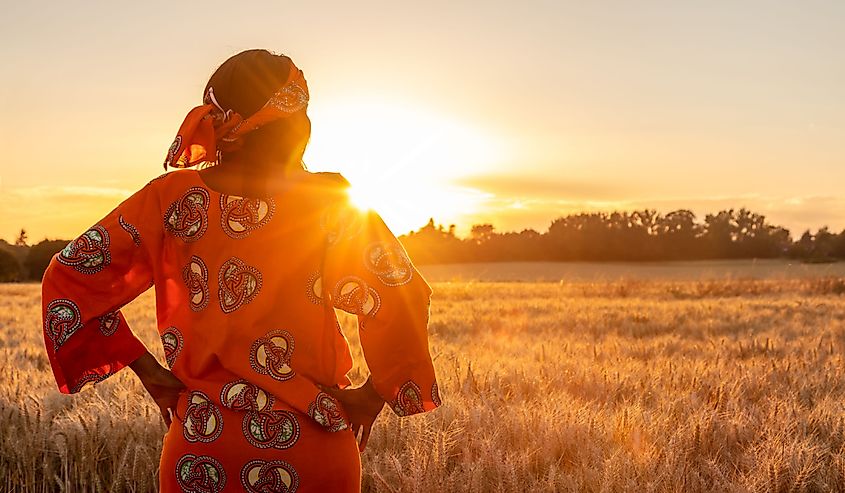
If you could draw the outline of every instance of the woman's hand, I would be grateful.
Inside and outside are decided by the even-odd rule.
[[[162,367],[148,351],[142,356],[129,365],[140,379],[144,387],[155,402],[167,427],[171,426],[171,418],[168,410],[175,412],[180,393],[185,390],[186,386],[166,368]]]
[[[365,449],[373,424],[384,406],[385,402],[377,392],[376,392],[369,378],[362,387],[350,389],[341,389],[321,386],[322,390],[336,398],[346,411],[351,422],[350,424],[359,446],[361,452]]]

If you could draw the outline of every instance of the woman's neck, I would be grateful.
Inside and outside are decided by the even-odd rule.
[[[271,195],[284,191],[296,181],[308,173],[299,163],[267,162],[250,163],[240,160],[231,160],[198,171],[210,188],[225,194],[249,197],[259,197]]]

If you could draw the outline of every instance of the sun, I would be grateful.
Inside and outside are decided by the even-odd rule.
[[[457,118],[399,102],[380,99],[361,99],[354,102],[331,102],[309,109],[312,126],[312,136],[305,158],[310,169],[338,171],[352,184],[348,197],[358,208],[376,210],[396,235],[420,228],[433,217],[436,222],[444,224],[465,222],[466,218],[478,212],[489,195],[478,191],[453,185],[459,178],[496,168],[505,154],[502,143],[477,127],[463,122]]]
[[[371,190],[367,190],[365,186],[353,186],[349,189],[348,196],[350,201],[353,205],[362,210],[377,209],[378,207],[378,200],[373,196],[373,192]]]

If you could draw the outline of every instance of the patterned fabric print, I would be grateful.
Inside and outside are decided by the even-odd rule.
[[[351,238],[361,233],[364,223],[364,216],[362,211],[348,207],[343,204],[336,203],[326,207],[321,215],[320,222],[321,228],[326,235],[327,242],[331,245],[338,243],[340,241]]]
[[[224,232],[229,236],[236,239],[245,238],[253,231],[265,225],[271,218],[275,210],[275,203],[271,197],[267,201],[255,198],[246,198],[229,195],[221,195],[220,199],[221,215],[221,224]]]
[[[280,410],[249,411],[244,418],[243,425],[244,436],[249,443],[255,447],[264,449],[268,448],[285,449],[294,445],[300,436],[300,426],[292,412]]]
[[[210,456],[187,454],[180,458],[176,466],[176,475],[177,483],[183,491],[193,493],[218,493],[224,490],[226,482],[226,475],[222,465],[219,461]]]
[[[64,344],[71,335],[83,326],[79,309],[77,305],[72,301],[67,299],[58,299],[49,303],[46,309],[46,313],[44,318],[45,330],[53,343],[54,351]]]
[[[172,369],[175,362],[176,358],[180,353],[183,347],[184,343],[183,337],[180,331],[175,327],[169,327],[162,333],[161,338],[166,360],[168,367]]]
[[[211,401],[207,395],[199,391],[193,391],[188,398],[188,405],[185,414],[183,430],[185,440],[189,442],[202,442],[207,443],[213,441],[219,437],[223,429],[222,412]]]
[[[175,138],[168,151],[164,165],[166,171],[167,167],[172,165],[174,160],[176,156],[176,153],[181,145],[182,139],[181,135],[177,135]]]
[[[359,277],[353,276],[346,276],[338,281],[334,289],[333,298],[333,302],[336,307],[355,315],[373,316],[377,312],[381,305],[381,301],[378,292]]]
[[[325,428],[333,432],[346,430],[349,426],[341,411],[340,404],[334,397],[324,392],[319,392],[314,402],[310,404],[307,414]]]
[[[422,404],[422,397],[420,389],[418,385],[412,381],[408,381],[401,387],[397,396],[396,400],[391,403],[391,407],[398,416],[406,416],[424,412]]]
[[[133,241],[136,246],[140,246],[141,242],[141,238],[139,232],[135,226],[129,223],[124,219],[123,215],[119,215],[118,221],[122,229],[124,229],[131,237]]]
[[[192,242],[198,240],[206,231],[208,224],[208,211],[210,199],[208,192],[202,187],[191,187],[179,200],[171,204],[164,216],[164,226],[167,231],[186,242]]]
[[[256,340],[251,347],[249,358],[251,367],[259,374],[268,375],[277,380],[282,381],[288,380],[294,376],[294,371],[289,365],[294,347],[293,336],[286,331],[272,331],[263,337]]]
[[[436,406],[440,406],[442,403],[439,391],[438,383],[434,382],[432,386],[431,393],[431,397],[432,401]]]
[[[246,492],[251,493],[292,493],[296,491],[299,485],[299,479],[298,475],[292,466],[286,462],[279,460],[268,461],[258,460],[254,460],[247,463],[243,468],[241,472],[241,478],[242,484]]]
[[[249,266],[236,257],[232,257],[221,266],[218,279],[219,283],[219,294],[220,306],[224,313],[232,313],[243,305],[250,303],[258,294],[262,285],[262,275],[255,267]]]
[[[309,98],[308,94],[305,89],[292,80],[280,89],[268,100],[267,105],[271,106],[281,111],[288,113],[292,113],[304,108],[308,102]]]
[[[70,393],[79,393],[85,386],[89,384],[93,385],[106,379],[113,374],[110,370],[104,373],[100,373],[92,370],[93,371],[86,371],[70,389]]]
[[[189,306],[194,311],[200,311],[208,305],[210,294],[208,283],[208,271],[206,265],[200,257],[196,256],[192,256],[190,262],[183,268],[182,277],[189,291]]]
[[[375,274],[386,286],[398,286],[408,283],[412,279],[413,273],[412,264],[403,247],[397,242],[376,242],[371,244],[365,249],[364,258],[364,264],[367,269]]]
[[[95,225],[76,239],[68,243],[66,247],[59,253],[57,260],[61,263],[72,267],[83,274],[94,274],[100,271],[109,264],[111,259],[109,249],[110,239],[107,230],[99,225]]]
[[[322,280],[320,272],[315,272],[306,280],[306,296],[311,303],[318,305],[322,304]]]
[[[243,379],[226,384],[221,391],[221,402],[224,407],[229,409],[243,411],[261,411],[271,408],[275,399],[273,395],[268,393],[259,387]]]
[[[99,323],[99,329],[103,335],[110,336],[114,334],[117,330],[119,326],[120,322],[120,316],[119,311],[115,310],[104,315],[98,318]]]

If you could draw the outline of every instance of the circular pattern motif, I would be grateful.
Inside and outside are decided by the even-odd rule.
[[[71,267],[84,274],[95,274],[111,263],[109,248],[110,240],[107,230],[99,225],[95,225],[70,243],[58,255],[57,260],[61,263]]]
[[[246,413],[243,422],[243,433],[248,442],[256,448],[266,448],[285,449],[293,446],[300,436],[300,426],[293,413],[282,410],[274,410],[270,411],[250,411]]]
[[[338,281],[334,289],[333,300],[334,306],[355,315],[372,316],[377,312],[381,305],[380,297],[377,291],[366,283],[362,278],[355,276],[346,276]]]
[[[232,257],[222,264],[218,277],[219,285],[219,297],[221,309],[225,313],[231,313],[242,306],[251,302],[258,294],[262,285],[262,275],[256,268],[248,265],[236,257]]]
[[[183,424],[183,433],[187,442],[201,442],[208,443],[218,438],[222,432],[223,424],[221,411],[213,404],[207,395],[200,391],[193,391],[189,396]]]
[[[200,257],[196,256],[192,256],[190,262],[183,268],[182,277],[189,291],[189,306],[194,311],[200,311],[205,308],[208,304],[210,296],[208,282],[208,271],[206,265]]]
[[[349,425],[345,417],[340,404],[334,397],[324,392],[319,392],[314,401],[308,407],[307,414],[318,423],[330,431],[334,432],[347,429]]]
[[[119,311],[115,310],[104,315],[98,318],[100,332],[105,336],[110,336],[114,334],[119,327],[121,320],[121,315]]]
[[[248,493],[292,493],[296,491],[299,485],[299,477],[291,464],[280,460],[265,461],[261,460],[252,460],[245,465],[242,469],[241,474],[242,485]]]
[[[224,194],[220,196],[221,218],[222,230],[229,236],[236,239],[245,238],[253,231],[267,224],[275,212],[275,204],[272,198],[265,200],[254,198],[247,198]]]
[[[72,301],[68,299],[58,299],[49,303],[46,309],[44,320],[44,327],[48,336],[53,343],[54,352],[64,344],[70,336],[82,327],[81,316],[78,306]]]
[[[169,166],[171,166],[181,145],[182,141],[182,135],[177,135],[171,145],[168,151],[164,165],[165,169]]]
[[[94,370],[87,370],[77,380],[75,384],[70,388],[69,392],[73,394],[81,391],[85,386],[90,384],[92,385],[104,380],[113,374],[112,372],[108,371],[104,373],[100,373]]]
[[[119,215],[118,220],[119,224],[123,230],[129,234],[132,239],[134,244],[138,247],[141,243],[141,237],[139,232],[135,226],[129,223],[124,219],[123,215]]]
[[[432,386],[431,393],[431,397],[432,401],[436,406],[440,406],[442,403],[441,397],[439,391],[438,383],[435,381]]]
[[[365,249],[364,256],[364,264],[367,269],[373,273],[387,286],[396,286],[409,283],[413,276],[413,266],[403,246],[396,241],[394,242],[375,242],[371,244]]]
[[[421,392],[419,386],[411,380],[402,385],[394,402],[391,403],[391,407],[398,416],[406,416],[424,412]]]
[[[257,373],[267,375],[279,381],[284,381],[293,377],[295,373],[289,365],[294,347],[294,340],[291,334],[286,331],[272,331],[258,339],[252,344],[249,357],[251,366]]]
[[[271,408],[275,400],[273,395],[268,393],[259,387],[243,379],[226,384],[221,391],[221,402],[223,406],[229,409],[243,411],[260,411]]]
[[[169,368],[173,368],[176,358],[182,350],[184,344],[182,335],[176,327],[169,327],[161,334],[161,338],[167,364]]]
[[[167,231],[186,242],[192,242],[198,240],[206,231],[208,224],[208,209],[210,200],[209,193],[202,187],[191,187],[181,198],[170,205],[164,216],[164,226]]]
[[[210,456],[187,454],[180,458],[176,465],[176,475],[177,483],[183,491],[193,493],[218,493],[224,490],[226,482],[226,476],[225,471],[221,463],[216,459]]]
[[[322,304],[322,278],[319,272],[315,272],[310,276],[309,276],[306,282],[306,298],[312,303],[318,305]]]

